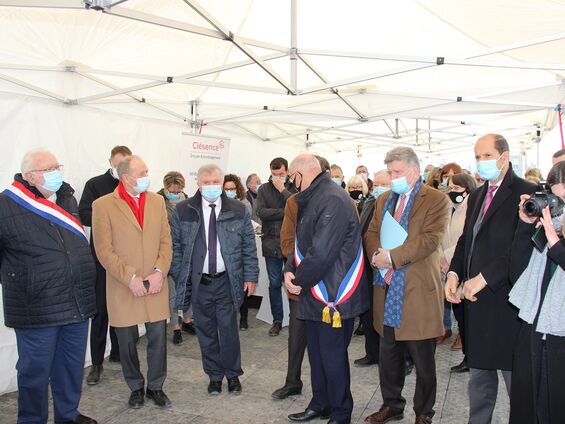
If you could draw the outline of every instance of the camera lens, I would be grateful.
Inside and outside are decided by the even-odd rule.
[[[532,217],[541,216],[541,212],[542,208],[540,208],[538,203],[539,202],[535,201],[539,199],[529,199],[524,202],[523,207],[525,212],[527,216]]]

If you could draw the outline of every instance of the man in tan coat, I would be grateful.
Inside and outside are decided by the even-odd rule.
[[[406,401],[401,395],[404,384],[405,373],[404,349],[408,349],[413,360],[418,376],[414,398],[414,408],[416,415],[416,424],[428,424],[432,422],[437,386],[435,363],[435,339],[443,333],[443,291],[440,279],[440,247],[448,222],[450,206],[448,196],[422,183],[418,158],[411,148],[397,147],[388,152],[384,160],[391,177],[391,192],[383,193],[376,201],[375,212],[365,236],[366,252],[375,271],[374,290],[374,327],[381,336],[379,370],[383,403],[381,409],[364,420],[369,423],[378,424],[402,418]],[[397,233],[406,231],[407,236],[403,243],[389,250],[382,249],[381,232],[391,228]]]
[[[172,258],[172,245],[166,209],[162,196],[147,191],[150,184],[147,167],[139,156],[129,156],[118,165],[119,184],[114,192],[100,198],[93,203],[93,239],[99,260],[107,273],[107,303],[110,326],[115,327],[120,349],[120,359],[125,380],[132,392],[129,399],[130,408],[139,408],[144,404],[145,380],[140,370],[136,344],[138,336],[137,325],[144,324],[147,331],[147,349],[148,371],[147,397],[161,407],[169,407],[170,401],[161,389],[166,376],[166,320],[170,317],[169,306],[168,285],[164,284]]]

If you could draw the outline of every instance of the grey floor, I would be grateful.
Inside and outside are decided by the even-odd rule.
[[[288,329],[284,329],[279,337],[267,336],[269,325],[255,319],[250,319],[250,330],[240,333],[244,374],[241,378],[244,392],[238,396],[229,395],[226,389],[219,397],[208,397],[206,390],[208,380],[202,370],[198,344],[195,336],[184,335],[184,345],[173,347],[170,336],[168,347],[168,376],[164,388],[172,402],[172,409],[160,410],[149,402],[140,410],[130,410],[127,406],[129,391],[123,380],[119,364],[106,364],[102,381],[96,386],[84,386],[80,408],[81,412],[97,419],[100,424],[124,424],[189,423],[193,424],[230,423],[254,424],[263,423],[286,423],[288,414],[304,410],[310,399],[309,369],[306,357],[303,367],[303,380],[305,384],[303,394],[283,401],[272,401],[270,393],[284,383],[286,373]],[[468,414],[467,386],[468,374],[450,375],[449,368],[462,360],[462,353],[449,350],[453,339],[438,347],[436,356],[438,383],[435,423],[462,424],[467,422]],[[351,366],[352,380],[351,387],[355,404],[352,423],[362,423],[365,417],[379,408],[382,401],[377,366],[358,368]],[[17,392],[0,396],[0,423],[15,423],[17,411]],[[500,378],[498,403],[492,423],[508,423],[508,399]],[[415,418],[411,407],[416,377],[414,373],[407,378],[403,395],[408,401],[404,420],[398,423],[413,423]],[[351,361],[364,355],[364,337],[354,336],[349,349]],[[140,361],[144,364],[145,337],[139,343]],[[254,316],[255,311],[250,309],[250,314]]]

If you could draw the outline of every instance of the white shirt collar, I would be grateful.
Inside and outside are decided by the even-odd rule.
[[[218,205],[217,206],[216,210],[220,211],[222,204],[221,199],[221,195],[214,203],[210,202],[202,196],[202,205],[204,206],[208,206],[212,204]]]

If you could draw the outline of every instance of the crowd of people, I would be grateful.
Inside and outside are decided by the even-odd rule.
[[[407,401],[402,395],[406,376],[415,368],[416,384],[413,403],[417,424],[433,423],[437,388],[435,347],[451,339],[454,316],[458,331],[450,348],[463,351],[463,361],[450,369],[455,374],[469,372],[469,424],[490,424],[496,402],[500,370],[510,399],[510,424],[564,423],[565,413],[559,402],[565,397],[565,248],[562,231],[565,194],[565,150],[556,152],[546,181],[538,169],[528,169],[524,180],[513,171],[507,140],[496,133],[480,137],[473,148],[478,169],[474,175],[455,163],[422,168],[416,153],[409,147],[395,147],[385,154],[384,167],[369,178],[368,168],[360,165],[346,182],[342,168],[317,155],[300,154],[290,162],[280,156],[270,161],[268,181],[263,184],[255,172],[244,180],[210,163],[197,170],[197,192],[187,195],[185,177],[178,171],[168,172],[158,193],[151,191],[148,165],[126,146],[116,146],[110,154],[108,171],[87,181],[78,203],[73,189],[63,178],[62,166],[52,153],[41,148],[26,153],[13,183],[0,194],[0,263],[5,325],[15,329],[18,353],[18,423],[46,423],[48,418],[48,389],[51,385],[55,423],[96,424],[96,420],[79,413],[89,325],[92,364],[85,382],[91,386],[102,383],[108,330],[111,346],[109,361],[119,362],[130,393],[128,407],[141,408],[147,399],[163,409],[172,404],[162,387],[167,376],[167,323],[169,319],[173,346],[181,345],[185,334],[198,339],[209,396],[220,395],[225,378],[229,394],[238,395],[243,389],[239,377],[243,374],[239,332],[248,329],[249,300],[256,290],[260,267],[256,239],[259,234],[269,282],[269,300],[273,319],[268,336],[280,336],[283,319],[283,290],[289,298],[288,362],[285,383],[271,394],[279,401],[303,392],[302,363],[307,348],[313,397],[305,410],[287,416],[293,423],[325,418],[330,423],[350,424],[353,409],[348,348],[354,332],[365,336],[365,355],[352,363],[359,368],[378,364],[382,406],[364,419],[367,423],[382,424],[403,418]],[[141,373],[138,355],[139,325],[146,326],[148,374]],[[90,240],[83,226],[91,227]]]

